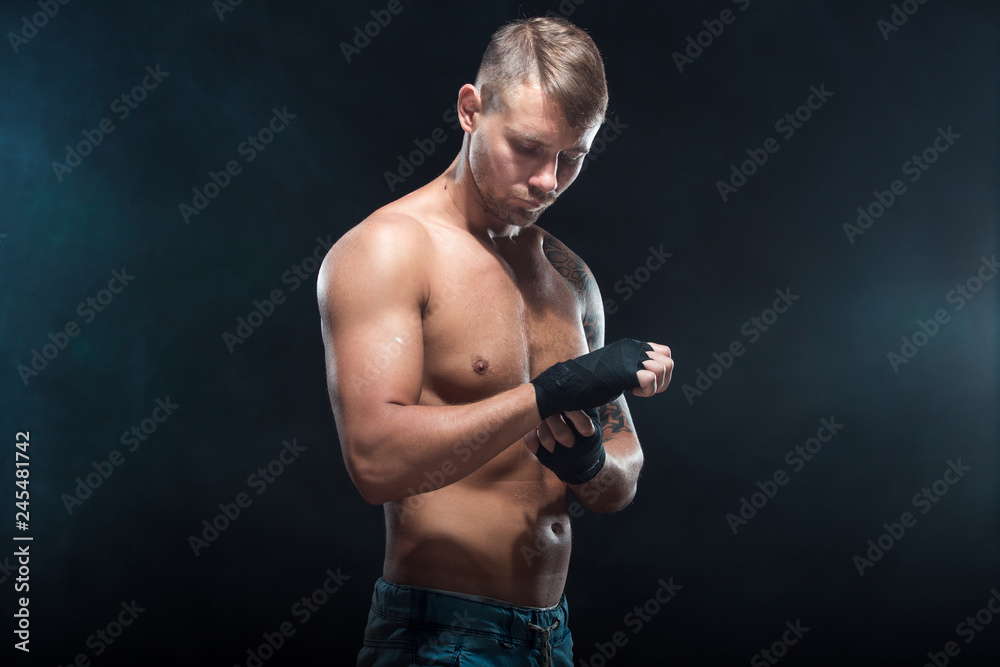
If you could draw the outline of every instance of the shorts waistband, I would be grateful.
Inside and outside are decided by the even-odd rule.
[[[560,607],[561,602],[549,607],[537,607],[522,605],[518,605],[502,600],[477,595],[427,587],[411,585],[391,584],[403,588],[428,592],[436,594],[457,597],[462,599],[485,604],[533,611],[548,612],[556,610]]]
[[[495,637],[502,640],[530,646],[538,645],[540,629],[550,631],[552,644],[556,644],[569,634],[567,600],[564,593],[557,605],[547,608],[514,605],[507,602],[466,594],[414,586],[394,584],[380,577],[376,582],[372,600],[372,611],[382,617],[415,629],[434,631],[451,631],[456,633]]]

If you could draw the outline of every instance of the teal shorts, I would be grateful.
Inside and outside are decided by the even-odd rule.
[[[521,607],[497,600],[419,587],[396,585],[379,578],[376,582],[362,648],[358,657],[357,667],[403,667],[432,665],[501,667],[548,666],[572,667],[572,638],[568,626],[568,607],[565,594],[556,606],[548,608]]]

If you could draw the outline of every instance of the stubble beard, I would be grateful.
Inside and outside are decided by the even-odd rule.
[[[554,197],[543,195],[533,196],[528,192],[528,197],[544,203],[538,209],[525,209],[520,202],[521,197],[512,191],[508,191],[503,197],[497,197],[488,192],[483,186],[495,178],[491,168],[487,168],[484,173],[476,174],[477,170],[472,168],[470,155],[470,171],[473,183],[482,201],[487,212],[508,226],[524,229],[534,225],[542,213],[555,201]],[[481,155],[484,164],[488,161],[489,156]]]
[[[522,228],[526,228],[535,224],[540,216],[552,203],[547,203],[536,209],[524,209],[519,204],[510,202],[521,198],[511,193],[503,198],[494,197],[484,192],[480,188],[480,193],[487,211],[502,222],[508,225]]]

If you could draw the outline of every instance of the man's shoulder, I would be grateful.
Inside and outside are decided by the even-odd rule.
[[[539,236],[542,249],[545,257],[553,267],[570,285],[581,296],[585,298],[590,296],[592,291],[598,289],[590,269],[581,257],[551,233],[541,227],[535,226],[534,230]]]
[[[401,261],[420,258],[425,252],[430,241],[430,237],[425,226],[417,219],[405,210],[390,204],[376,211],[350,229],[335,242],[327,256],[327,262],[350,260],[368,262],[391,261]]]
[[[336,284],[342,285],[363,284],[372,281],[392,280],[398,276],[420,276],[430,245],[430,237],[425,227],[415,218],[404,211],[389,205],[378,210],[350,229],[332,245],[321,266],[318,285],[321,294]]]
[[[424,225],[404,208],[396,206],[394,202],[377,210],[345,233],[334,245],[359,250],[363,249],[367,250],[413,248],[429,241],[429,235]]]

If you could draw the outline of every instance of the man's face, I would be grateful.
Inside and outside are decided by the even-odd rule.
[[[469,157],[473,179],[488,211],[507,225],[523,228],[534,224],[543,211],[575,180],[583,164],[585,156],[599,128],[596,124],[582,130],[574,130],[568,124],[560,108],[546,99],[539,84],[526,84],[507,92],[504,108],[479,115],[479,123],[471,136]]]

